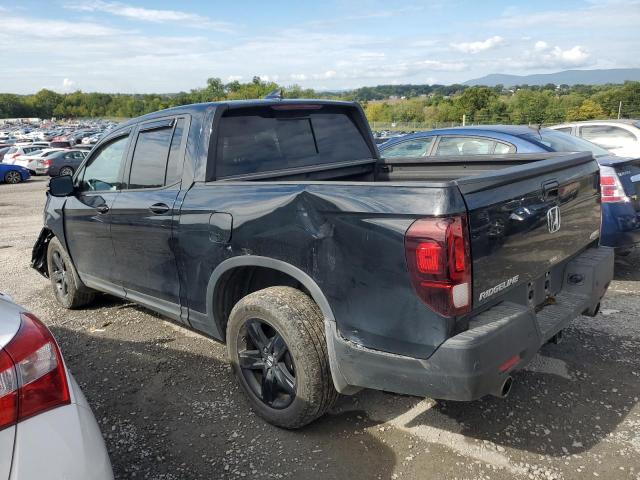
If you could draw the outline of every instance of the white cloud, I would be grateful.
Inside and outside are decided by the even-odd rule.
[[[69,91],[73,89],[76,84],[76,82],[68,78],[64,78],[62,82],[62,90],[65,91]]]
[[[537,51],[544,51],[548,49],[548,44],[544,41],[537,41],[534,46],[534,50]]]
[[[241,81],[243,78],[243,76],[241,75],[229,75],[227,78],[227,82]]]
[[[157,23],[179,22],[184,26],[189,26],[201,28],[210,28],[218,31],[229,32],[233,30],[233,25],[227,22],[215,21],[207,17],[196,14],[174,10],[166,10],[137,7],[118,2],[112,2],[100,0],[93,0],[67,4],[66,8],[89,12],[101,12],[123,17],[134,20]]]
[[[505,43],[504,39],[500,36],[496,35],[489,38],[483,41],[452,43],[450,45],[453,49],[465,53],[476,54],[496,47]]]
[[[536,68],[561,68],[578,67],[587,65],[590,59],[590,54],[586,49],[579,45],[570,48],[564,49],[558,46],[550,47],[545,41],[539,41],[535,43],[533,52],[525,52],[524,58],[525,60],[525,65]]]

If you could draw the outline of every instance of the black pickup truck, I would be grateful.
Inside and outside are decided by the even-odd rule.
[[[613,275],[613,251],[597,247],[600,218],[598,166],[590,154],[498,156],[433,165],[406,159],[381,160],[361,108],[355,103],[308,100],[263,100],[190,105],[149,114],[122,124],[100,140],[73,177],[57,177],[50,181],[43,229],[33,251],[32,266],[51,280],[56,299],[69,309],[90,303],[96,292],[106,292],[143,305],[227,344],[232,367],[256,411],[270,423],[289,428],[304,426],[329,410],[338,393],[350,394],[365,387],[443,399],[474,400],[488,394],[507,396],[512,384],[512,372],[525,366],[544,343],[558,337],[565,325],[582,313],[594,315]]]

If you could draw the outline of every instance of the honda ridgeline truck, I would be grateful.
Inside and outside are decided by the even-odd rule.
[[[483,159],[455,159],[435,166],[410,159],[381,159],[361,108],[355,103],[311,100],[259,100],[188,105],[149,114],[120,125],[100,140],[74,176],[51,178],[45,212],[45,225],[34,247],[32,266],[50,279],[56,299],[66,308],[78,308],[91,302],[98,291],[134,301],[226,344],[233,370],[257,413],[271,423],[288,428],[299,428],[327,412],[339,393],[348,394],[367,388],[445,399],[474,400],[489,394],[507,396],[512,384],[512,373],[527,364],[541,347],[582,313],[594,315],[613,275],[613,251],[598,247],[600,200],[598,166],[590,153],[490,156]]]

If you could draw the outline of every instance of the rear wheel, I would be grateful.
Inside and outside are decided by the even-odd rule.
[[[6,173],[4,177],[4,181],[9,184],[17,184],[21,182],[22,181],[22,177],[19,171],[11,170],[7,172]]]
[[[81,291],[76,282],[76,278],[74,268],[70,258],[60,243],[58,239],[54,237],[49,244],[47,256],[48,270],[54,294],[58,302],[67,309],[75,309],[83,306],[91,302],[95,296],[94,292]]]
[[[74,171],[73,168],[69,167],[64,167],[60,169],[59,175],[62,176],[73,176]]]
[[[337,397],[329,367],[323,317],[317,305],[305,293],[290,287],[271,287],[250,294],[240,300],[232,310],[227,327],[227,345],[232,367],[239,382],[245,391],[255,411],[270,424],[290,429],[302,427],[323,415],[330,409]]]

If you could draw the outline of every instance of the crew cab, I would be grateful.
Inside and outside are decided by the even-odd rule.
[[[45,211],[45,225],[33,249],[32,266],[51,280],[56,299],[67,308],[79,308],[91,302],[98,291],[134,301],[227,344],[232,368],[256,412],[272,424],[288,428],[298,428],[326,413],[337,396],[368,388],[444,399],[473,400],[491,394],[504,397],[511,389],[513,372],[527,364],[543,344],[558,337],[569,322],[583,313],[594,316],[613,276],[613,252],[598,245],[600,206],[598,165],[590,153],[495,156],[463,162],[458,158],[439,168],[408,158],[381,159],[360,106],[347,102],[272,99],[187,105],[146,115],[122,124],[103,136],[74,175],[51,178]]]

